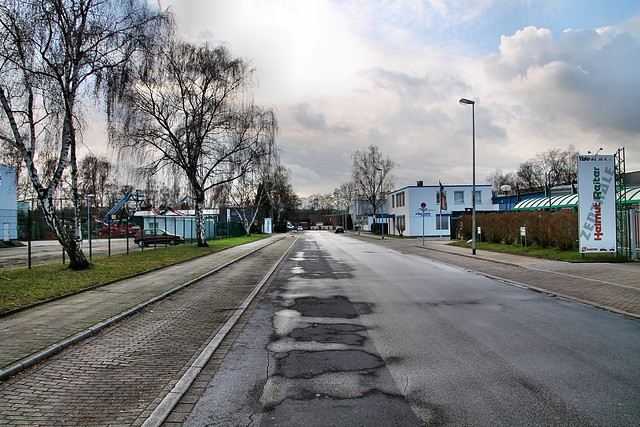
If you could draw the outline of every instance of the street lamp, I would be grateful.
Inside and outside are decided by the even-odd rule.
[[[90,205],[90,198],[95,197],[95,195],[93,194],[88,194],[86,195],[87,201],[87,212],[88,222],[87,227],[88,233],[89,251],[89,255],[90,261],[92,258],[92,253],[91,232],[91,226]]]
[[[505,210],[508,211],[508,202],[509,204],[508,197],[508,193],[511,189],[511,186],[507,184],[500,186],[500,191],[502,191],[505,195]]]
[[[551,201],[551,182],[550,178],[551,172],[555,172],[556,174],[557,181],[554,187],[560,187],[562,186],[562,182],[560,180],[560,176],[559,172],[555,169],[551,169],[548,173],[547,180],[548,188],[549,208],[549,212],[551,212],[551,206],[552,208]]]
[[[472,158],[472,178],[473,182],[472,191],[472,254],[475,255],[476,253],[476,236],[477,232],[476,225],[476,206],[475,200],[476,194],[475,187],[476,179],[476,175],[475,168],[476,170],[475,147],[475,101],[464,98],[460,98],[459,103],[462,105],[472,105],[472,131],[473,135]]]
[[[383,169],[381,168],[374,168],[379,171],[380,171],[381,175],[381,181],[380,179],[381,185],[381,191],[380,189],[381,197],[381,220],[382,218],[381,225],[381,231],[382,239],[384,239],[384,212],[383,214],[384,208],[383,210],[384,205],[384,201],[383,196],[384,198],[383,191]],[[375,216],[374,218],[374,223],[375,221]]]

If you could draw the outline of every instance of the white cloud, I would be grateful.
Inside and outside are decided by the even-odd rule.
[[[575,146],[581,153],[601,147],[611,154],[619,147],[627,147],[627,170],[640,170],[639,126],[637,101],[640,97],[640,14],[615,25],[595,29],[555,31],[531,26],[514,29],[502,36],[490,27],[503,13],[520,8],[524,15],[539,7],[548,13],[569,8],[567,1],[439,0],[342,0],[173,0],[181,32],[195,40],[226,44],[234,54],[251,60],[257,70],[256,102],[276,109],[281,129],[278,141],[292,175],[293,187],[302,196],[330,192],[349,179],[352,153],[374,143],[396,163],[397,184],[402,187],[423,179],[426,183],[461,184],[471,182],[471,108],[457,104],[461,97],[476,99],[477,179],[480,184],[493,169],[515,170],[519,163],[548,148]],[[475,37],[495,41],[492,55],[473,49]],[[503,15],[499,21],[508,21],[512,16]]]

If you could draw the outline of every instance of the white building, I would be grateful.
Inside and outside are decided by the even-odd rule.
[[[0,241],[7,241],[11,239],[17,239],[17,200],[16,177],[15,168],[11,166],[0,164]]]
[[[461,215],[472,208],[472,185],[448,185],[443,187],[446,204],[446,208],[440,206],[440,189],[438,185],[432,186],[423,186],[419,181],[417,186],[409,186],[396,190],[389,194],[387,202],[389,208],[388,213],[390,217],[389,233],[399,235],[398,226],[404,226],[403,236],[449,236],[451,231],[451,216],[456,217]],[[476,185],[476,212],[497,210],[497,205],[492,204],[492,185]]]
[[[349,205],[349,211],[355,227],[359,227],[365,231],[371,231],[373,220],[373,207],[370,201],[364,200],[352,200]],[[377,217],[382,212],[387,212],[387,201],[381,204],[378,199],[376,202],[376,209]],[[375,220],[378,224],[383,220],[379,218]]]

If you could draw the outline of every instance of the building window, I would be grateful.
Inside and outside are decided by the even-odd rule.
[[[464,204],[464,192],[462,191],[455,191],[454,194],[454,204]]]
[[[402,192],[395,195],[396,198],[395,203],[395,204],[397,207],[401,207],[405,205],[405,194],[406,193]]]
[[[447,215],[442,215],[436,214],[436,229],[439,230],[448,230],[449,228],[449,216]]]
[[[482,195],[481,191],[476,191],[475,196],[475,203],[477,204],[481,204],[482,202],[482,198],[481,193]]]

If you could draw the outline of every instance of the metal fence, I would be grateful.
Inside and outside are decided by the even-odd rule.
[[[41,208],[29,209],[25,203],[24,207],[16,210],[0,209],[0,270],[19,267],[30,267],[34,265],[59,262],[66,263],[67,257],[45,220]],[[186,244],[197,243],[195,218],[188,216],[135,216],[130,219],[124,218],[112,218],[112,227],[91,219],[93,215],[82,216],[82,249],[88,259],[98,256],[110,256],[114,254],[130,253],[167,246],[167,244],[155,244],[145,247],[137,246],[134,241],[135,231],[142,229],[163,229],[168,233],[183,236]],[[230,222],[220,222],[212,218],[205,218],[205,239],[213,240],[244,236],[246,232],[242,224]],[[64,227],[71,229],[73,225],[73,212],[71,208],[58,210],[58,214]],[[93,211],[99,219],[100,209],[91,210]]]

